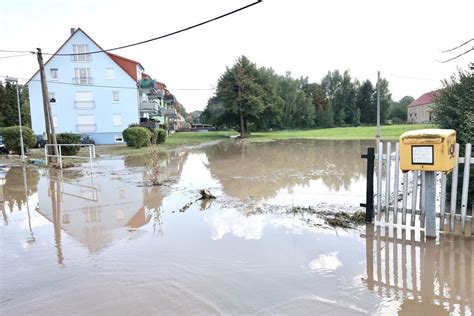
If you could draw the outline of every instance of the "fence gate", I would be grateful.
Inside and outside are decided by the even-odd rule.
[[[367,159],[367,179],[366,202],[360,205],[366,208],[366,222],[372,222],[374,217],[377,225],[398,225],[414,229],[425,229],[427,211],[434,212],[429,206],[434,206],[436,225],[442,231],[457,232],[468,235],[474,235],[474,223],[472,213],[473,201],[468,199],[470,172],[470,167],[474,162],[474,158],[471,158],[471,144],[466,144],[464,157],[459,157],[460,146],[456,143],[456,153],[457,161],[453,170],[448,174],[444,172],[436,172],[435,179],[436,201],[426,201],[427,184],[425,171],[411,171],[402,173],[400,169],[400,146],[397,142],[393,148],[391,143],[379,142],[376,155],[373,148],[368,148],[367,153],[361,157]],[[458,188],[461,188],[461,203],[458,208]],[[447,193],[449,178],[452,185]],[[459,177],[462,171],[462,179],[458,181]],[[376,178],[376,185],[374,186],[374,174]]]

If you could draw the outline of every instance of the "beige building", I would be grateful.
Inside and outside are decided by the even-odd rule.
[[[407,110],[407,122],[411,124],[424,123],[432,123],[432,117],[430,109],[434,102],[434,98],[439,91],[432,91],[427,93],[426,93],[408,105]]]

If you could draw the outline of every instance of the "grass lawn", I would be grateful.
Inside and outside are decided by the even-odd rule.
[[[336,139],[346,140],[375,139],[376,130],[376,126],[364,126],[362,127],[354,127],[332,128],[323,129],[303,130],[278,131],[266,132],[256,132],[251,134],[250,141],[266,141],[284,139]],[[381,138],[383,139],[396,140],[403,132],[417,129],[432,128],[432,125],[414,124],[407,124],[405,125],[389,125],[381,127]]]

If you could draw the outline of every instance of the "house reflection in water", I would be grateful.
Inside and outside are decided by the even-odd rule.
[[[474,301],[474,273],[473,256],[474,240],[468,237],[456,235],[442,235],[436,240],[425,239],[422,232],[407,231],[394,228],[378,227],[374,230],[371,224],[367,230],[366,243],[367,277],[364,281],[369,289],[384,297],[388,297],[395,304],[399,314],[411,315],[416,314],[448,314],[469,315],[473,314],[472,305]]]
[[[37,211],[53,223],[55,232],[56,246],[58,250],[58,261],[62,262],[62,257],[59,253],[61,244],[61,229],[86,246],[89,251],[94,252],[99,251],[111,243],[114,237],[113,230],[122,227],[138,228],[148,223],[151,217],[144,204],[144,188],[124,181],[123,177],[98,176],[90,177],[83,177],[73,180],[64,178],[61,172],[50,172],[48,177],[42,177],[38,186],[39,207]]]

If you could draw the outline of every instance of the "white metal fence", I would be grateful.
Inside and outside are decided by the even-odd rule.
[[[77,159],[88,160],[92,169],[92,162],[96,155],[95,149],[95,145],[91,144],[45,144],[45,159],[47,165],[50,158],[58,158],[60,168],[63,169],[63,159],[66,158]],[[72,155],[67,155],[63,156],[62,151],[63,153],[63,147],[84,147],[88,148],[88,156]],[[55,146],[57,154],[53,154],[49,153],[48,148],[54,148]]]
[[[396,142],[394,152],[390,142],[384,143],[379,141],[375,164],[376,174],[375,207],[375,217],[378,224],[389,223],[411,227],[424,228],[426,215],[425,184],[425,171],[412,171],[400,174],[400,145]],[[436,210],[437,224],[440,231],[459,231],[463,234],[469,234],[474,235],[474,223],[472,213],[472,200],[468,200],[470,169],[470,165],[474,164],[474,158],[471,158],[471,144],[466,144],[464,157],[459,157],[460,147],[456,143],[456,157],[458,157],[455,167],[450,174],[442,172],[436,172],[437,192]],[[448,177],[452,178],[449,199],[446,190],[447,190]],[[458,190],[461,186],[461,204],[459,208],[457,202]],[[463,174],[462,183],[458,183],[458,175],[462,170]],[[468,214],[468,201],[471,206],[471,215]]]

